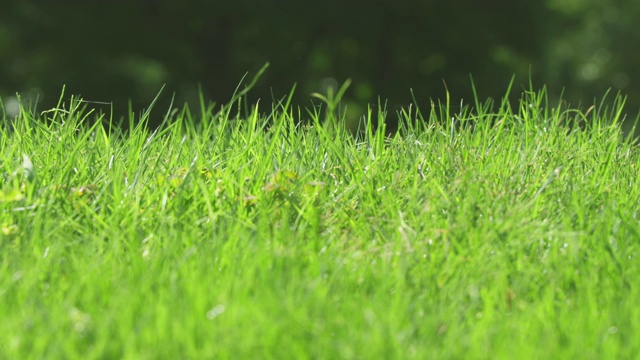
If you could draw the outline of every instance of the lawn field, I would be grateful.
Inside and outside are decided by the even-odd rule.
[[[324,106],[298,110],[285,99],[246,107],[235,101],[227,105],[142,112],[120,126],[80,99],[62,100],[56,108],[36,113],[25,108],[16,119],[2,119],[0,137],[0,359],[635,359],[640,353],[640,223],[639,148],[621,132],[623,98],[583,109],[551,105],[543,91],[524,91],[518,103],[476,101],[464,106],[420,102],[392,114],[379,107],[363,115],[358,131],[346,131],[339,102],[342,92],[315,97]],[[388,135],[383,119],[400,118],[399,132]],[[164,118],[163,126],[154,130],[144,125],[152,116]]]

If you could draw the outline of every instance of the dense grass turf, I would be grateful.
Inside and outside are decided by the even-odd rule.
[[[398,114],[402,120],[399,132],[388,137],[383,125],[384,111],[369,112],[355,135],[343,129],[335,96],[321,97],[329,109],[292,110],[285,101],[238,118],[233,106],[167,113],[163,126],[154,132],[141,125],[118,130],[77,100],[37,115],[25,110],[10,124],[6,118],[0,128],[0,357],[10,359],[61,358],[153,359],[206,358],[479,358],[569,358],[582,359],[631,358],[640,353],[640,300],[638,148],[622,137],[619,127],[621,103],[581,111],[548,106],[543,92],[526,92],[518,105],[478,103],[453,110],[447,104],[406,108]]]

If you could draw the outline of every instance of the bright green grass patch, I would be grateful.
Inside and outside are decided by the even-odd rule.
[[[264,116],[259,109],[240,119],[227,106],[217,113],[203,106],[198,116],[187,110],[166,115],[164,126],[154,132],[141,125],[120,132],[76,101],[36,116],[25,110],[17,119],[0,127],[0,358],[164,359],[193,358],[439,358],[570,358],[581,359],[632,358],[640,352],[639,223],[638,149],[620,133],[620,102],[611,110],[550,109],[543,93],[526,93],[515,110],[505,101],[497,110],[480,103],[454,111],[445,106],[400,111],[400,132],[386,137],[383,124],[373,129],[373,119],[385,117],[383,112],[367,114],[358,135],[349,134],[341,125],[333,98],[324,98],[331,111],[297,112],[280,103]]]

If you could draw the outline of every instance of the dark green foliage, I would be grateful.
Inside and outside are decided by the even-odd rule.
[[[251,100],[271,101],[285,96],[295,82],[299,85],[293,102],[307,107],[311,92],[326,93],[329,86],[335,89],[348,77],[354,81],[344,99],[350,110],[348,117],[357,118],[380,99],[389,99],[389,112],[412,102],[410,89],[423,107],[432,99],[443,99],[448,89],[453,104],[474,98],[468,75],[473,75],[480,97],[500,98],[512,75],[516,75],[515,88],[532,79],[535,84],[548,84],[551,99],[565,90],[563,97],[573,103],[587,104],[610,88],[630,95],[629,109],[635,112],[639,93],[637,40],[640,30],[636,25],[640,3],[629,2],[468,0],[464,1],[325,1],[312,3],[299,1],[200,1],[142,0],[112,3],[92,2],[49,2],[26,0],[0,5],[0,95],[6,103],[18,91],[28,100],[38,100],[42,109],[53,107],[64,83],[69,94],[80,94],[87,100],[112,102],[116,117],[127,116],[130,108],[139,109],[149,105],[163,84],[167,86],[158,108],[165,109],[175,91],[177,104],[198,102],[199,85],[204,90],[204,98],[225,104],[239,80],[247,71],[254,73],[268,61],[272,66],[250,95]],[[111,110],[110,105],[103,105],[105,113]]]

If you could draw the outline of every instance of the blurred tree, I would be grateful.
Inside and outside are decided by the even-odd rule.
[[[633,1],[605,1],[597,2],[582,0],[563,1],[557,0],[548,0],[548,6],[557,13],[552,24],[553,28],[557,29],[556,35],[547,39],[547,50],[543,62],[551,79],[558,85],[564,84],[568,91],[568,96],[576,100],[582,99],[589,102],[595,97],[600,97],[608,89],[619,90],[630,95],[636,106],[640,104],[637,99],[640,88],[636,85],[639,74],[636,64],[639,57],[640,28],[637,22],[640,12],[640,3]]]
[[[422,105],[445,96],[444,80],[456,104],[462,98],[471,103],[473,95],[468,76],[473,75],[480,97],[502,97],[512,75],[516,74],[516,86],[527,86],[530,75],[536,86],[547,84],[552,94],[558,94],[566,87],[565,95],[571,102],[591,102],[608,88],[620,89],[638,99],[637,71],[639,28],[635,21],[640,12],[640,3],[630,1],[548,0],[544,2],[524,2],[508,0],[471,0],[325,1],[321,2],[279,1],[134,0],[125,2],[82,2],[23,0],[4,3],[0,12],[0,96],[5,100],[17,92],[30,96],[38,94],[41,107],[50,107],[57,102],[62,85],[66,83],[69,94],[81,94],[86,100],[113,101],[117,116],[126,114],[129,98],[137,111],[149,104],[163,84],[168,84],[159,106],[166,108],[174,91],[178,104],[197,101],[200,83],[206,99],[228,102],[238,82],[247,71],[254,72],[269,60],[271,67],[251,94],[251,100],[283,97],[298,82],[297,103],[308,106],[310,93],[337,86],[347,78],[354,79],[346,100],[355,114],[364,112],[367,104],[376,104],[378,95],[393,105],[411,102],[410,89],[414,91]]]

